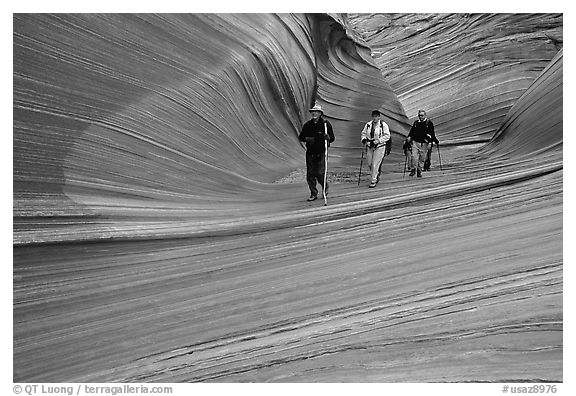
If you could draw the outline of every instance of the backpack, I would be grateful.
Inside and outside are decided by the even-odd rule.
[[[383,129],[383,120],[380,120],[380,125],[382,131]],[[385,143],[388,144],[389,140],[391,143],[391,137],[390,135],[390,139]],[[368,123],[367,124],[368,126]]]

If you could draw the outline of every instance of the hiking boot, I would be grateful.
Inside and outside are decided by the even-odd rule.
[[[409,176],[414,176],[416,172],[416,169],[412,169],[410,172]]]
[[[371,182],[371,185],[370,183],[369,188],[373,188],[376,187],[377,183],[375,182]]]
[[[308,197],[307,201],[313,201],[317,199],[317,195],[311,194],[309,198]]]
[[[417,172],[417,177],[420,178],[422,177],[422,174],[420,169],[418,169]]]

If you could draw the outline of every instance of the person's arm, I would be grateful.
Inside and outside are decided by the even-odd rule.
[[[366,123],[361,133],[361,143],[365,145],[368,139],[367,135],[368,133],[369,125],[370,124]]]

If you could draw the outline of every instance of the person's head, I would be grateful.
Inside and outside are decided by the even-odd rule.
[[[424,121],[422,120],[426,119],[426,111],[422,110],[419,110],[418,113],[418,117],[420,121]]]
[[[373,110],[375,111],[372,111],[371,116],[372,116],[372,120],[376,121],[379,120],[380,120],[381,113],[377,110]]]
[[[309,110],[309,111],[311,115],[314,120],[318,120],[323,113],[322,108],[320,105],[315,105],[314,107]]]

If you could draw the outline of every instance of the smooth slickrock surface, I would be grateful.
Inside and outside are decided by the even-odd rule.
[[[140,14],[14,14],[14,123],[13,378],[15,382],[373,382],[563,381],[563,253],[562,15],[402,15]],[[305,202],[309,192],[303,179],[304,152],[296,137],[314,99],[324,107],[337,135],[329,159],[331,190],[327,201]],[[359,132],[374,107],[382,110],[393,131],[393,152],[384,161],[382,182],[374,189],[367,189],[366,163],[358,188]],[[428,108],[443,146],[434,150],[432,170],[419,179],[405,175],[401,142],[419,107]]]

